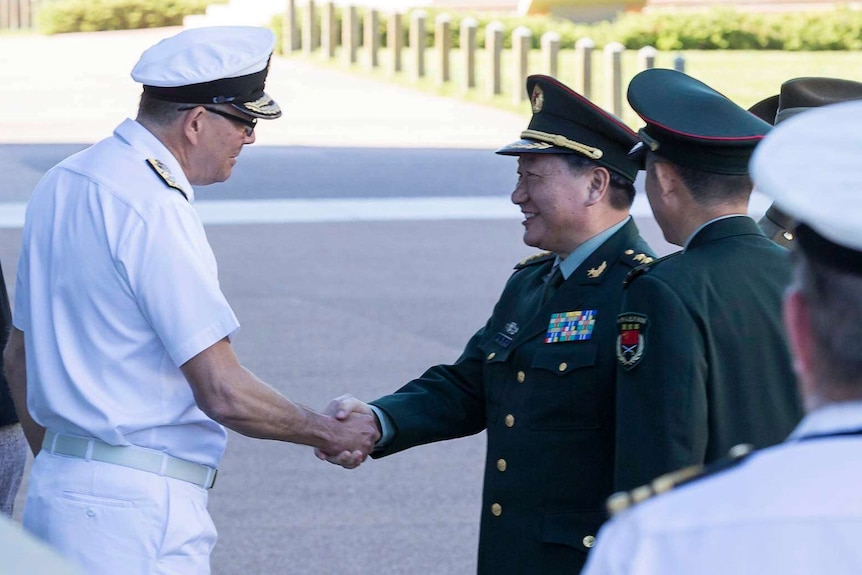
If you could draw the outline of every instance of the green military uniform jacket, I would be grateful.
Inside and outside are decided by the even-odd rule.
[[[617,406],[616,488],[623,491],[646,483],[658,476],[694,464],[707,463],[723,457],[732,446],[745,442],[760,448],[783,441],[802,416],[782,321],[782,297],[791,275],[789,253],[765,237],[751,218],[741,216],[715,220],[696,233],[685,250],[637,269],[628,281],[619,322]]]
[[[372,456],[386,456],[420,444],[471,435],[487,429],[487,449],[481,519],[478,570],[481,574],[533,574],[578,573],[599,527],[606,518],[605,503],[613,488],[615,342],[616,319],[622,295],[622,283],[629,271],[652,255],[631,219],[586,259],[543,305],[544,280],[553,267],[553,254],[518,265],[486,325],[473,336],[455,365],[437,365],[393,394],[371,402],[390,417],[396,429],[393,441]],[[580,340],[545,343],[553,313],[579,312],[568,317],[582,323],[572,331]]]

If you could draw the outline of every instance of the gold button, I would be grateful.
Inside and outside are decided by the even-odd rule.
[[[494,352],[488,353],[487,360],[492,360],[496,355],[496,353]]]
[[[507,468],[507,464],[506,460],[501,458],[502,459],[498,459],[497,463],[497,467],[499,471],[504,472]]]
[[[595,542],[595,537],[592,535],[588,535],[584,537],[582,541],[583,545],[587,548],[591,548],[594,546]]]
[[[794,237],[792,233],[788,231],[784,231],[782,235],[788,241],[793,241]]]
[[[494,516],[499,517],[502,513],[502,509],[501,505],[497,503],[493,503],[491,506],[491,511]]]
[[[625,255],[632,255],[634,254],[634,250],[630,249],[629,249],[624,252]]]
[[[514,416],[512,414],[508,414],[505,418],[505,425],[510,428],[514,426],[515,420]]]
[[[565,372],[568,366],[566,362],[561,362],[558,368],[560,372]]]
[[[520,370],[517,374],[517,382],[520,383],[524,383],[526,378],[526,376],[525,372],[521,371]]]

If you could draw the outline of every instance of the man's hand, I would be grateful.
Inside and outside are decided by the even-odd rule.
[[[355,448],[340,450],[335,449],[328,452],[315,448],[315,454],[319,459],[328,461],[348,469],[352,469],[359,466],[373,449],[376,442],[380,437],[380,426],[373,412],[367,404],[350,395],[342,395],[329,403],[322,413],[341,421],[346,426],[357,425],[361,426],[370,421],[373,431],[371,435],[364,435],[354,439],[359,440],[371,439],[370,448]],[[360,424],[354,423],[361,420]],[[364,433],[360,429],[359,433]]]

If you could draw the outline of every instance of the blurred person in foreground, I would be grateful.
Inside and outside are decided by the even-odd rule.
[[[857,541],[862,525],[862,502],[855,482],[862,472],[862,225],[862,165],[858,158],[862,143],[862,101],[820,107],[777,126],[756,149],[750,166],[755,185],[796,221],[793,280],[784,297],[783,317],[792,350],[794,368],[807,415],[783,443],[723,463],[686,482],[672,476],[656,480],[648,489],[667,492],[620,512],[601,532],[585,572],[589,575],[646,575],[756,573],[854,575],[862,572],[862,548]]]
[[[272,31],[251,27],[217,27],[185,30],[145,50],[131,75],[144,86],[137,119],[122,122],[112,136],[61,162],[43,177],[28,203],[17,277],[12,333],[4,355],[13,399],[35,458],[23,520],[24,527],[81,565],[90,575],[207,574],[217,532],[205,507],[226,443],[226,427],[249,436],[305,444],[362,459],[378,437],[372,418],[365,415],[340,422],[293,403],[245,369],[234,354],[230,339],[240,326],[220,288],[215,258],[193,204],[194,187],[227,180],[243,146],[254,142],[257,119],[276,119],[282,111],[263,89],[275,40]]]

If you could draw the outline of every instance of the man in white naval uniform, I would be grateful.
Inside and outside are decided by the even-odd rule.
[[[304,444],[363,458],[379,437],[370,415],[340,422],[293,403],[241,366],[229,341],[240,325],[219,287],[216,261],[194,207],[194,186],[227,180],[243,146],[254,142],[256,120],[278,118],[282,110],[263,90],[275,37],[269,29],[246,27],[218,27],[186,30],[145,50],[131,75],[145,86],[136,120],[123,121],[112,136],[61,162],[44,176],[28,203],[18,271],[12,333],[4,355],[13,398],[35,458],[23,520],[24,527],[81,565],[89,575],[207,574],[216,532],[205,506],[226,444],[225,426],[245,435]]]
[[[622,508],[618,501],[644,501],[622,511],[601,531],[585,571],[586,575],[719,574],[815,574],[846,575],[862,573],[862,501],[857,482],[862,473],[862,202],[862,162],[858,161],[862,143],[862,101],[825,106],[790,119],[774,129],[756,149],[750,165],[756,188],[775,199],[776,204],[797,222],[794,279],[784,300],[784,318],[807,415],[784,443],[751,454],[671,488],[675,478],[692,474],[683,472],[655,480],[649,485],[611,499],[608,506]],[[649,495],[672,489],[654,499]]]

